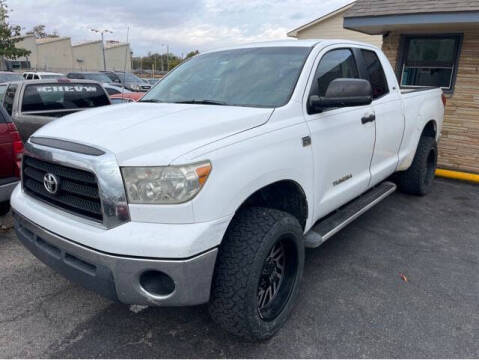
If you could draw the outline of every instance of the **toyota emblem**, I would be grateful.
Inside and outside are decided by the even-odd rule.
[[[55,175],[50,173],[46,173],[44,176],[43,181],[44,186],[48,193],[52,194],[56,194],[58,190],[59,186],[59,181]]]

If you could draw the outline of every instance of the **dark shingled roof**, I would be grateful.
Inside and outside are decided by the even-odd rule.
[[[373,16],[394,15],[428,13],[441,13],[479,11],[479,0],[357,0],[354,6],[345,13],[344,17],[356,17]]]

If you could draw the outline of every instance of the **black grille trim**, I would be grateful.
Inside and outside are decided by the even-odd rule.
[[[76,169],[26,156],[23,157],[23,188],[29,195],[45,202],[74,214],[87,218],[96,222],[103,222],[103,216],[97,181],[95,175],[87,171]],[[46,173],[52,173],[59,179],[59,188],[57,194],[52,194],[47,191],[43,184],[43,178]]]
[[[85,145],[53,138],[31,137],[29,141],[35,144],[51,147],[63,150],[70,151],[82,154],[96,156],[104,155],[105,153],[104,151]]]

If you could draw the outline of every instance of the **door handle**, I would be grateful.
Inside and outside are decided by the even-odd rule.
[[[377,119],[376,118],[375,114],[370,114],[372,115],[362,117],[361,121],[363,125],[364,124],[369,123],[369,122],[373,122]]]

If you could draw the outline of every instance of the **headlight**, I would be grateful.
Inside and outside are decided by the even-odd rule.
[[[154,167],[125,167],[121,169],[126,188],[129,203],[136,204],[176,204],[185,202],[192,199],[199,192],[206,181],[211,171],[211,164],[207,161],[202,163],[180,166]]]
[[[138,91],[139,89],[140,91],[140,86],[136,84],[132,84],[134,85],[131,85],[132,90]]]

